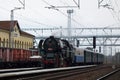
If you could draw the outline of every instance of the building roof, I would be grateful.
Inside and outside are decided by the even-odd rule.
[[[9,31],[11,26],[11,21],[0,21],[0,29],[6,30]],[[13,20],[13,28],[16,24],[17,25],[20,31],[20,34],[28,35],[29,36],[33,36],[34,38],[34,35],[28,33],[21,30],[19,24],[17,23],[19,22],[15,20],[14,22]]]

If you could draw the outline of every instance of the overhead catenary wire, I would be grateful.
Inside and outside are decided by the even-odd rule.
[[[65,0],[64,1],[64,2],[61,0],[59,1],[65,5],[70,6]]]
[[[108,0],[108,2],[107,1],[105,5],[100,5],[100,4],[102,4],[102,3],[104,0],[101,0],[100,4],[99,5],[105,8],[107,8],[111,14],[114,20],[117,22],[120,22],[119,14],[118,16],[116,11],[116,7],[118,7],[118,9],[119,9],[119,7],[116,1],[114,0],[114,4],[113,4],[113,1],[112,0]],[[114,5],[115,4],[115,5]],[[119,11],[119,10],[118,10]]]
[[[120,11],[120,7],[118,6],[118,2],[115,0],[114,1],[114,2],[118,10],[115,12],[119,22],[120,22],[120,16],[119,15]]]
[[[20,18],[21,19],[32,22],[33,23],[40,24],[38,25],[43,25],[48,27],[52,26],[53,27],[58,27],[54,25],[50,25],[42,23],[38,21],[32,19],[28,17],[21,15],[23,14],[15,13],[18,15],[23,18]],[[0,9],[4,10],[5,11],[9,12],[11,11],[7,9],[1,6],[0,5]],[[16,17],[18,18],[20,17]]]
[[[114,0],[116,7],[118,7],[118,10],[120,10],[120,6],[119,8],[117,1],[116,3],[116,0]]]
[[[58,27],[55,25],[51,25],[43,23],[42,22],[31,19],[30,17],[24,16],[22,14],[16,13],[18,15],[23,18],[20,18],[20,19],[32,22],[32,23],[39,24],[40,26],[44,25],[43,26],[51,27],[49,26],[54,27]],[[10,12],[10,10],[1,6],[0,5],[0,9],[4,10],[5,11]],[[9,3],[12,1],[8,0]],[[22,0],[17,0],[20,1]],[[17,16],[17,18],[18,18],[18,17]]]
[[[9,11],[9,10],[1,6],[0,5],[0,9],[4,10],[5,11]]]
[[[73,0],[75,4],[79,7],[79,0],[78,0],[78,4],[75,0]]]
[[[111,12],[111,10],[109,10],[111,13],[113,17],[116,21],[116,22],[119,21],[120,22],[119,14],[118,16],[116,10],[115,12],[116,9],[115,8],[118,7],[119,8],[116,2],[115,3],[116,7],[114,5],[113,7],[113,2],[110,0],[109,1],[112,8],[113,8]]]
[[[41,0],[49,6],[51,7],[47,7],[45,8],[51,9],[51,8],[55,10],[56,10],[65,16],[68,17],[68,15],[67,15],[60,10],[61,9],[56,8],[56,6],[54,6],[48,3],[47,1],[43,0]],[[86,27],[75,20],[75,19],[72,18],[70,19],[81,26],[79,27],[83,26]]]

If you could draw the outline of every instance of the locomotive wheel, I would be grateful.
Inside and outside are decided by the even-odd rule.
[[[60,67],[60,60],[58,55],[55,55],[56,58],[55,59],[54,67]]]
[[[63,61],[63,67],[67,67],[67,65],[66,61]]]
[[[61,67],[66,67],[67,65],[66,61],[63,59],[61,59],[60,66]]]

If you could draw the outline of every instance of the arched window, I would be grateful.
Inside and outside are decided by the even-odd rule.
[[[33,48],[32,43],[30,44],[31,48]]]
[[[1,46],[2,41],[1,43],[1,37],[0,40],[0,48]]]
[[[19,41],[17,41],[17,48],[19,48]]]
[[[9,47],[9,43],[7,38],[6,45],[6,47]]]
[[[17,41],[15,39],[15,48],[17,48]]]
[[[27,50],[29,47],[29,45],[27,41]]]
[[[3,40],[3,47],[5,47],[5,37]]]
[[[24,47],[24,42],[22,42],[22,50]]]
[[[15,46],[15,41],[13,39],[12,42],[13,40],[12,45],[14,49]]]
[[[29,48],[31,48],[30,43],[29,41]]]
[[[25,48],[26,50],[26,46],[27,46],[25,41]]]
[[[21,49],[21,42],[20,40],[19,48]]]
[[[18,41],[18,48],[20,48],[20,41]]]

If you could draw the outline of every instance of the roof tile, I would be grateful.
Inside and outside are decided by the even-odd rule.
[[[10,31],[11,21],[0,21],[0,29],[4,29],[5,30]],[[16,21],[13,21],[13,24],[14,26],[17,25],[19,29],[21,34],[32,36],[34,37],[34,35],[28,33],[21,30],[19,26],[18,21],[14,20]]]

